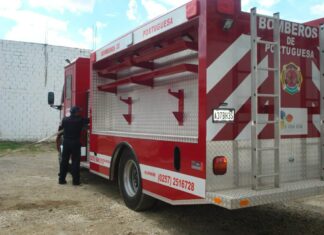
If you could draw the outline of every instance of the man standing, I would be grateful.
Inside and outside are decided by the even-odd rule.
[[[59,129],[62,130],[63,128],[63,147],[62,160],[60,164],[59,184],[66,184],[66,177],[68,170],[70,155],[72,159],[72,169],[73,185],[80,185],[80,161],[81,149],[80,138],[83,127],[87,124],[86,120],[81,117],[80,112],[80,108],[74,105],[70,110],[70,116],[63,119],[61,125]]]

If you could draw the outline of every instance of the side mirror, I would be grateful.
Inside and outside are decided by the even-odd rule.
[[[54,106],[54,102],[55,98],[54,92],[48,92],[48,104],[52,106],[53,104]]]

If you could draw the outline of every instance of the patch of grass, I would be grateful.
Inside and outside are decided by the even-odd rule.
[[[52,142],[46,142],[38,144],[35,144],[31,142],[21,142],[7,141],[4,141],[0,142],[0,156],[1,156],[15,152],[31,153],[35,153],[45,151],[55,151],[56,149],[55,144]]]
[[[24,146],[25,145],[27,144],[25,143],[17,142],[7,141],[3,141],[5,142],[0,142],[0,152],[6,152],[11,150],[15,150],[20,148]]]
[[[43,143],[30,145],[26,146],[26,150],[31,151],[29,152],[34,152],[51,151],[57,151],[56,148],[56,143],[52,142],[45,142]]]

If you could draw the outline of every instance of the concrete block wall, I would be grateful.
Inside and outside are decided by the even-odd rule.
[[[59,111],[49,107],[47,103],[47,95],[48,91],[55,91],[55,103],[59,105],[62,91],[64,75],[64,68],[67,64],[66,59],[71,61],[80,56],[89,57],[90,50],[41,44],[11,41],[5,40],[0,40],[0,140],[25,141],[34,141],[42,139],[54,133],[57,129],[59,122]]]

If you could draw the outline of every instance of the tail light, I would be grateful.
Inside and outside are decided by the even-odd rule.
[[[222,175],[226,174],[227,170],[227,158],[224,156],[218,156],[213,159],[213,171],[215,175]]]

